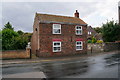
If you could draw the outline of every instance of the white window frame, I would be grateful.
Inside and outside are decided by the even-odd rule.
[[[53,34],[61,34],[61,24],[53,24],[53,31],[52,29]],[[60,29],[60,33],[55,33],[54,29],[55,30],[56,29]],[[55,28],[56,25],[60,26],[58,27],[60,28]]]
[[[88,30],[88,34],[89,36],[89,32]]]
[[[90,36],[92,33],[93,32],[89,32]]]
[[[91,35],[91,33],[92,32],[88,31],[88,35]]]
[[[75,30],[76,32],[75,31],[76,35],[82,35],[82,26],[77,25],[76,27],[75,25]],[[81,34],[78,34],[77,31],[81,31]],[[81,29],[77,29],[77,27],[81,27]]]
[[[53,52],[61,52],[61,41],[53,41]],[[54,48],[55,47],[60,47],[60,50],[59,51],[55,51]],[[60,45],[54,45],[54,43],[60,43]]]
[[[83,50],[83,41],[76,41],[76,50]],[[77,46],[81,46],[81,49],[77,49]],[[78,45],[77,42],[81,42],[82,43]]]

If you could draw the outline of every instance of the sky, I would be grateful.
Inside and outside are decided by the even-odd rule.
[[[68,0],[60,1],[62,0],[48,0],[44,1],[42,0],[40,1],[36,0],[25,0],[27,1],[21,0],[9,0],[9,3],[8,0],[2,0],[2,3],[0,3],[0,26],[3,26],[1,28],[9,21],[12,25],[16,31],[19,30],[21,30],[25,32],[32,32],[33,30],[33,24],[36,11],[37,13],[50,14],[56,15],[69,16],[74,17],[75,10],[78,10],[80,18],[86,22],[87,24],[92,26],[93,27],[101,27],[103,23],[106,23],[108,19],[108,21],[112,20],[118,21],[118,4],[119,0],[103,0],[99,1],[95,0],[85,0],[87,1],[79,0],[74,0],[74,3],[73,0],[69,0],[69,3]]]

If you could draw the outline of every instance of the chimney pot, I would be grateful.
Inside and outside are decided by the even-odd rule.
[[[74,15],[77,19],[78,17],[79,19],[79,13],[76,9],[76,13],[75,11]]]

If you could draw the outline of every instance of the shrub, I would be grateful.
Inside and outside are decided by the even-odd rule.
[[[87,43],[92,43],[92,41],[90,40],[88,40]]]
[[[92,37],[92,43],[96,43],[97,41],[95,37]]]
[[[97,43],[103,43],[103,41],[101,40],[97,40],[96,44]]]

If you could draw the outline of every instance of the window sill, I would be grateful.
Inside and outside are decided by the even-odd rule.
[[[55,34],[62,34],[60,33],[52,33]]]
[[[77,36],[81,36],[83,34],[76,34]]]
[[[62,51],[53,51],[55,53],[60,52]]]
[[[79,49],[75,51],[80,51],[84,49]]]

